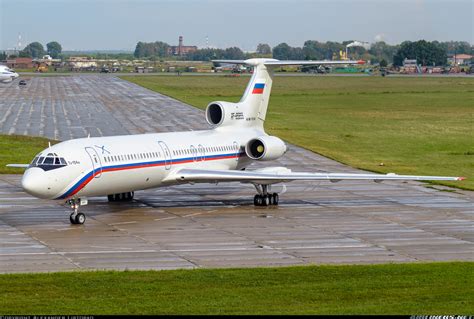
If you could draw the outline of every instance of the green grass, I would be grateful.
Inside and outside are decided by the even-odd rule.
[[[440,184],[474,190],[474,78],[420,77],[276,77],[265,126],[267,131],[288,141],[357,168],[383,173],[465,176],[469,179],[461,182],[440,182]],[[202,109],[212,100],[239,101],[249,77],[236,78],[217,76],[183,76],[179,77],[149,76],[145,77],[123,76],[124,79],[173,97]]]
[[[35,155],[44,149],[48,147],[48,139],[39,137],[34,137],[14,135],[0,135],[0,174],[14,174],[23,173],[25,169],[12,168],[8,168],[4,165],[11,164],[26,164],[30,163]],[[57,143],[57,141],[51,141],[51,145]]]
[[[0,313],[5,314],[172,314],[473,314],[474,287],[473,263],[448,263],[329,266],[314,266],[275,268],[173,270],[169,271],[82,272],[61,273],[0,275]]]

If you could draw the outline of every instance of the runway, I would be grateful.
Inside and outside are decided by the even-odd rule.
[[[84,226],[69,225],[69,209],[56,202],[36,199],[23,192],[19,186],[20,175],[0,175],[0,273],[103,269],[164,269],[210,267],[238,267],[341,263],[370,263],[463,260],[474,260],[474,193],[466,191],[441,191],[416,182],[369,182],[311,183],[295,182],[273,188],[282,192],[280,207],[254,207],[252,201],[254,190],[251,186],[234,183],[214,185],[187,185],[137,192],[132,203],[108,203],[106,198],[92,198],[83,210],[89,218]],[[180,102],[111,76],[70,76],[66,77],[34,77],[24,89],[14,85],[0,86],[0,133],[38,135],[60,140],[79,137],[171,131],[207,128],[203,112]],[[295,146],[290,146],[290,150],[282,159],[270,164],[276,166],[284,165],[298,171],[322,171],[359,172],[354,169]]]

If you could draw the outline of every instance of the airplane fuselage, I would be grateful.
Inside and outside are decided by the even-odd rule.
[[[241,129],[215,129],[210,130],[106,137],[83,138],[62,142],[46,149],[37,155],[23,176],[22,185],[25,190],[36,197],[48,199],[64,199],[117,194],[180,183],[172,176],[175,170],[185,168],[231,170],[244,168],[253,161],[245,155],[244,147],[249,140],[264,133],[258,130]]]

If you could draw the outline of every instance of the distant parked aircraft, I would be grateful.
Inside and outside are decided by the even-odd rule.
[[[278,183],[299,180],[328,180],[334,182],[344,180],[461,180],[457,177],[397,175],[393,174],[366,174],[294,172],[284,167],[269,167],[253,170],[245,170],[254,161],[268,161],[278,159],[286,153],[287,147],[281,139],[266,134],[263,127],[269,101],[273,78],[273,70],[283,65],[304,65],[357,64],[361,61],[280,61],[272,59],[250,59],[245,61],[237,60],[219,60],[214,62],[241,64],[253,67],[254,71],[242,99],[237,103],[217,101],[209,104],[206,111],[207,122],[212,126],[211,130],[134,135],[73,139],[51,146],[38,154],[30,164],[12,164],[8,166],[26,168],[21,183],[24,190],[34,196],[46,199],[66,200],[73,210],[69,220],[74,224],[84,224],[85,215],[79,212],[79,206],[87,204],[87,197],[108,195],[109,201],[131,200],[137,190],[187,183],[203,183],[236,182],[253,184],[257,191],[253,201],[256,206],[279,205],[279,194],[270,192],[270,185]]]
[[[15,78],[19,77],[18,73],[17,73],[13,70],[8,68],[7,66],[1,65],[0,66],[0,82],[3,83],[7,83],[12,82]]]

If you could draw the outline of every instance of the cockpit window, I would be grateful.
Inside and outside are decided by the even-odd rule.
[[[55,169],[67,166],[67,162],[66,161],[63,157],[59,157],[56,153],[49,153],[45,156],[47,157],[42,156],[41,157],[39,153],[39,156],[35,157],[30,165],[30,167],[37,167],[41,168],[46,171]]]
[[[46,157],[43,163],[43,164],[47,165],[51,164],[49,165],[52,165],[54,161],[54,158],[52,157]]]

